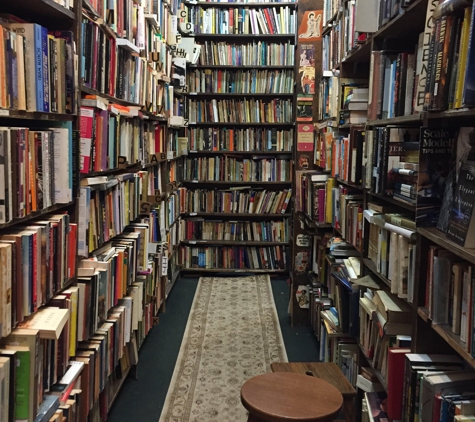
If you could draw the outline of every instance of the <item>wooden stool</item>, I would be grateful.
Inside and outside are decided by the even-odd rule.
[[[337,389],[325,381],[318,378],[305,375],[286,372],[275,372],[256,376],[245,382],[241,389],[241,401],[245,408],[250,412],[248,422],[281,422],[288,421],[327,422],[332,422],[339,413],[343,403],[342,395]]]
[[[273,372],[289,372],[303,374],[309,374],[326,381],[336,387],[343,397],[344,403],[343,408],[343,412],[346,422],[353,422],[356,420],[355,411],[355,405],[356,391],[335,363],[331,362],[305,363],[294,362],[290,363],[272,363],[271,368]]]

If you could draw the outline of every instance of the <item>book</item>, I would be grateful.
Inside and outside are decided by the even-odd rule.
[[[32,317],[21,324],[21,328],[33,329],[38,330],[41,338],[52,339],[57,340],[69,317],[69,309],[63,309],[51,307],[46,307],[36,312]]]
[[[447,234],[447,238],[464,247],[471,248],[475,248],[475,238],[471,235],[475,227],[473,209],[474,198],[472,197],[473,189],[475,185],[475,162],[471,161],[465,161],[461,167],[458,176],[458,181],[450,212]]]

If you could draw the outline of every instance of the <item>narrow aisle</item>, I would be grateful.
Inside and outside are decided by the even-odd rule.
[[[167,301],[167,312],[160,315],[160,324],[152,329],[140,351],[138,370],[138,380],[127,379],[110,412],[108,422],[158,422],[164,403],[182,340],[197,284],[198,279],[182,278],[176,283]],[[272,280],[273,293],[289,361],[316,361],[319,353],[319,347],[310,327],[291,327],[287,311],[289,296],[286,280]]]

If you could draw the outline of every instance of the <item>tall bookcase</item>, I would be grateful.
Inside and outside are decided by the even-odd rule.
[[[183,10],[187,25],[200,49],[199,59],[187,69],[189,137],[188,155],[184,164],[184,212],[180,223],[181,239],[179,262],[185,272],[237,272],[288,273],[290,266],[290,227],[289,220],[291,208],[292,153],[294,133],[294,59],[296,3],[288,2],[184,2]]]
[[[474,46],[466,44],[473,35],[472,5],[453,11],[443,8],[441,14],[434,13],[438,2],[368,2],[359,0],[347,2],[324,2],[323,17],[321,70],[318,119],[315,123],[315,172],[307,174],[298,182],[309,189],[302,200],[309,203],[307,217],[315,233],[314,274],[309,283],[313,288],[310,310],[311,321],[322,344],[321,359],[338,361],[351,381],[359,387],[358,407],[362,404],[363,393],[376,384],[387,394],[392,418],[410,421],[419,410],[414,397],[405,395],[415,386],[405,378],[398,384],[392,377],[397,371],[414,372],[408,359],[387,362],[390,347],[407,347],[406,353],[457,353],[466,369],[474,368],[473,347],[473,250],[463,246],[464,236],[469,234],[454,214],[458,189],[467,187],[457,173],[467,170],[466,162],[470,163],[473,112],[469,86],[471,78],[469,68]],[[373,300],[377,290],[387,292],[404,314],[405,325],[396,329],[389,319],[383,321]],[[329,240],[335,236],[352,245],[360,274],[333,252],[339,247]],[[331,325],[331,300],[346,323],[340,328]],[[368,338],[371,324],[379,326],[377,345]],[[357,375],[374,376],[370,383],[357,384]],[[446,184],[434,182],[429,189],[428,180],[435,181],[436,172],[446,180]],[[435,397],[429,396],[430,413]],[[459,239],[449,233],[458,229]],[[409,343],[402,335],[411,335]],[[466,202],[473,205],[473,197]]]
[[[0,253],[0,370],[4,391],[0,401],[0,420],[49,420],[53,417],[70,422],[104,420],[125,379],[137,366],[139,349],[152,326],[158,323],[158,312],[165,309],[165,300],[179,273],[174,264],[178,249],[178,220],[182,195],[183,139],[187,139],[185,124],[186,106],[183,95],[175,91],[172,68],[177,35],[175,23],[179,2],[118,0],[106,3],[95,0],[40,0],[36,1],[4,1],[0,7]]]

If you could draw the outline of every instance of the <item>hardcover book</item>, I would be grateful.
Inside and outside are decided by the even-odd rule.
[[[468,248],[475,248],[475,221],[473,213],[473,209],[475,202],[475,161],[467,161],[462,164],[458,177],[458,181],[450,212],[447,234],[447,238],[462,246]]]

